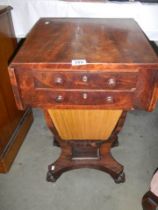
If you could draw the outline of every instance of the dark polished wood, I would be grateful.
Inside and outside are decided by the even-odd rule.
[[[157,176],[158,168],[157,168],[154,173],[150,184],[150,190],[144,194],[143,198],[142,199],[142,204],[143,210],[156,210],[158,207],[158,203],[157,188],[158,185],[157,180]]]
[[[148,191],[143,197],[142,202],[143,210],[156,210],[158,206],[158,197],[150,191]]]
[[[47,71],[36,73],[36,71],[32,72],[34,73],[34,80],[35,88],[38,89],[42,88],[47,89],[62,89],[60,90],[69,89],[86,89],[113,90],[129,90],[136,88],[136,84],[138,75],[138,72],[121,72],[117,73],[113,72],[108,72],[104,73],[100,72],[89,72],[81,71],[79,72],[74,70],[73,72],[66,71],[66,72],[62,71],[58,72],[51,72]]]
[[[33,118],[30,108],[25,111],[20,111],[17,109],[15,101],[10,82],[8,71],[7,69],[8,63],[14,52],[17,46],[17,42],[15,36],[10,12],[12,8],[8,6],[0,6],[0,71],[0,128],[0,174],[8,171],[17,153],[32,122]]]
[[[10,66],[10,75],[12,82],[17,104],[20,109],[24,109],[27,105],[36,106],[43,108],[49,108],[52,106],[58,108],[86,108],[91,109],[98,108],[127,109],[137,108],[151,111],[156,106],[157,96],[155,92],[155,86],[157,82],[158,59],[150,44],[136,22],[131,19],[101,19],[47,18],[43,18],[38,21],[33,29],[30,33],[26,41]],[[86,65],[72,65],[72,60],[85,59]],[[83,91],[87,91],[89,96],[87,100],[83,100]],[[107,94],[113,98],[112,103],[107,103]],[[56,98],[60,93],[63,99],[61,104]],[[84,76],[87,76],[87,81],[84,81]],[[71,99],[72,93],[75,100]],[[92,104],[95,99],[97,104]]]
[[[85,167],[89,167],[94,168],[108,172],[112,176],[116,182],[124,182],[123,166],[111,157],[110,147],[117,145],[117,135],[123,125],[126,111],[134,109],[140,109],[148,111],[153,111],[157,101],[158,61],[157,56],[147,39],[135,21],[131,19],[117,19],[73,18],[42,18],[36,23],[19,52],[15,57],[9,67],[9,72],[13,90],[18,108],[22,110],[27,106],[38,107],[46,110],[46,119],[49,127],[55,135],[55,141],[61,148],[61,154],[58,160],[49,166],[49,171],[47,177],[49,181],[54,181],[65,171],[76,168]],[[124,110],[123,114],[109,139],[101,140],[74,140],[62,140],[59,135],[52,120],[47,112],[48,109],[95,109]]]

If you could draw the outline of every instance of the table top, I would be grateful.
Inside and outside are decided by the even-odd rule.
[[[116,64],[152,64],[158,63],[157,57],[146,37],[136,22],[132,19],[106,19],[84,18],[41,18],[35,25],[29,34],[27,39],[13,61],[14,64],[19,63],[23,64],[30,63],[67,64],[71,64],[73,60],[83,60],[88,64],[100,64],[102,63],[107,64],[111,63]]]

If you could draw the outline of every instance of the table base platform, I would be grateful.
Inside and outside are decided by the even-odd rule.
[[[90,168],[99,170],[108,173],[114,179],[115,183],[121,183],[125,182],[125,175],[123,171],[124,167],[113,158],[111,152],[111,148],[119,145],[118,138],[118,134],[122,127],[124,123],[126,115],[126,112],[123,112],[116,126],[108,140],[62,140],[59,135],[47,110],[45,110],[45,116],[48,126],[51,130],[55,136],[53,144],[61,148],[61,153],[58,159],[53,163],[48,166],[48,170],[46,179],[50,182],[54,182],[65,172],[73,169],[86,168]]]

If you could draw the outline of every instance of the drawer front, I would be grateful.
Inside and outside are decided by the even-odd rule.
[[[27,105],[31,105],[35,107],[43,107],[45,106],[50,108],[54,107],[71,108],[83,108],[92,108],[96,109],[98,108],[125,109],[138,108],[140,109],[151,110],[153,101],[152,96],[155,85],[155,70],[141,69],[138,70],[138,72],[98,72],[88,72],[89,75],[96,75],[96,80],[92,80],[95,82],[88,80],[89,83],[85,82],[87,86],[83,86],[84,81],[81,84],[76,82],[70,82],[71,80],[67,83],[63,83],[62,87],[57,88],[58,84],[57,85],[53,83],[53,78],[56,74],[60,74],[62,73],[65,77],[71,73],[71,72],[43,72],[43,70],[37,72],[37,76],[32,69],[26,71],[26,68],[22,71],[20,67],[15,69],[11,69],[10,73],[12,81],[14,94],[16,95],[16,102],[20,109],[24,109]],[[123,79],[118,79],[117,85],[113,88],[106,89],[105,86],[103,89],[103,82],[99,85],[97,81],[101,80],[109,76],[115,76]],[[76,71],[71,74],[74,74],[77,82],[78,77],[76,75],[81,75],[87,73],[87,72],[76,72]],[[81,87],[77,89],[73,87]],[[126,87],[127,89],[124,89],[121,87]],[[130,86],[132,89],[128,89]],[[108,97],[110,96],[114,98]]]
[[[34,85],[36,89],[42,89],[40,88],[51,89],[91,89],[116,90],[114,89],[121,90],[134,90],[136,87],[137,78],[138,72],[85,72],[87,71],[81,72],[47,72],[49,71],[40,72],[34,71],[33,73],[34,81]]]
[[[74,107],[74,106],[78,107],[78,106],[82,105],[83,108],[87,106],[96,107],[96,106],[101,107],[101,106],[105,108],[123,109],[128,108],[126,109],[133,107],[133,93],[131,92],[124,93],[122,92],[118,93],[110,92],[103,92],[99,91],[94,92],[88,91],[47,91],[39,90],[35,92],[34,97],[29,101],[25,102],[29,104],[31,100],[31,105],[35,106],[44,107],[52,107],[50,106],[58,107],[69,106]]]

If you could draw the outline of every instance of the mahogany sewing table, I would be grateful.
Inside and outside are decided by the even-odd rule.
[[[22,110],[29,106],[43,108],[48,126],[55,136],[55,143],[61,147],[61,155],[53,164],[49,165],[47,176],[47,180],[53,182],[64,172],[68,170],[86,167],[97,169],[109,173],[113,178],[116,183],[125,182],[125,177],[122,165],[117,162],[112,156],[110,151],[112,146],[117,145],[117,135],[123,125],[127,111],[134,109],[140,109],[148,111],[152,111],[155,106],[157,98],[157,80],[158,60],[156,55],[146,37],[137,24],[133,19],[105,19],[71,18],[41,18],[35,25],[29,34],[25,42],[13,60],[9,68],[9,72],[16,101],[18,108]]]

